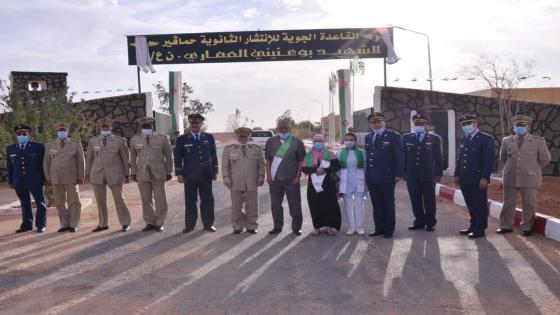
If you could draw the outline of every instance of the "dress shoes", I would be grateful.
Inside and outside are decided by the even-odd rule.
[[[25,232],[30,231],[33,229],[31,228],[20,228],[16,230],[16,233],[21,233]]]
[[[122,225],[122,232],[125,232],[129,230],[131,228],[127,225]]]
[[[393,234],[384,234],[384,236],[383,234],[384,238],[388,239],[393,237]]]
[[[60,233],[64,232],[69,231],[70,228],[68,227],[62,227],[56,231]]]
[[[37,233],[42,233],[46,231],[46,227],[41,227],[43,228],[37,228]]]
[[[532,231],[522,231],[521,235],[524,236],[530,236],[532,233]]]
[[[234,229],[233,232],[233,234],[239,234],[243,231],[239,229],[238,229]]]
[[[216,228],[213,226],[208,226],[210,227],[206,227],[203,229],[209,232],[216,232]]]
[[[247,233],[252,234],[256,234],[257,232],[257,230],[255,229],[247,229]]]
[[[155,229],[155,226],[151,224],[147,224],[142,230],[143,231],[150,231]]]
[[[182,232],[185,233],[189,233],[193,231],[194,229],[194,227],[185,227]]]
[[[164,228],[165,227],[156,225],[155,227],[155,231],[158,232],[163,232]]]
[[[292,233],[293,235],[300,236],[302,234],[301,230],[293,230]]]
[[[73,233],[77,232],[78,228],[76,227],[69,227],[68,230],[69,232]]]
[[[383,235],[385,234],[383,232],[375,231],[373,232],[368,234],[368,236],[373,237]]]
[[[464,235],[468,235],[473,232],[472,229],[469,228],[469,229],[460,230],[459,233],[459,234]]]
[[[432,226],[426,226],[425,230],[429,232],[432,232],[436,229]]]
[[[485,237],[485,233],[478,233],[472,232],[468,234],[468,238],[470,239],[473,239]]]
[[[267,233],[272,234],[277,234],[281,232],[283,230],[279,228],[273,228],[272,230]]]
[[[107,226],[103,227],[97,226],[96,228],[91,231],[93,232],[97,232],[105,230],[107,230],[110,228]]]
[[[422,225],[412,225],[408,227],[408,230],[419,230],[424,229],[424,226]]]
[[[500,228],[495,232],[498,234],[504,234],[513,232],[513,230],[511,229]]]

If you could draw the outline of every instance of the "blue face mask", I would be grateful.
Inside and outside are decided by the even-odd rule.
[[[474,125],[470,124],[468,125],[462,126],[462,128],[465,134],[469,135],[473,133],[475,130]]]
[[[425,130],[425,126],[414,126],[414,128],[413,128],[415,133],[419,134],[424,133],[426,129]]]
[[[344,141],[344,144],[347,149],[353,148],[355,145],[355,141]]]
[[[57,131],[57,137],[64,140],[65,139],[68,137],[68,131]]]
[[[316,150],[320,150],[324,149],[324,143],[320,142],[314,142],[313,145],[313,149]]]
[[[374,134],[380,135],[384,132],[386,128],[384,127],[382,128],[381,128],[377,130],[372,130],[376,133]]]
[[[518,135],[522,135],[526,134],[528,130],[526,129],[529,129],[525,126],[515,126],[514,128],[514,132]]]
[[[109,130],[101,130],[100,134],[103,136],[107,136],[111,135],[111,131]]]
[[[142,129],[142,133],[144,136],[148,136],[153,134],[153,130],[151,129]]]
[[[19,144],[26,144],[28,142],[29,138],[27,135],[18,135],[17,138]]]
[[[288,132],[286,133],[280,133],[278,134],[282,140],[285,140],[289,137],[290,133]]]

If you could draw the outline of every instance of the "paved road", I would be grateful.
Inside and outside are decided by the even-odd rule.
[[[504,237],[491,233],[488,238],[472,241],[458,235],[457,230],[464,227],[467,218],[465,210],[442,199],[438,200],[439,222],[435,233],[405,230],[411,219],[410,207],[404,186],[400,184],[397,191],[397,231],[394,239],[339,235],[335,237],[324,235],[317,237],[306,235],[312,230],[308,209],[304,201],[304,235],[297,237],[290,234],[288,229],[274,237],[266,233],[272,226],[269,199],[265,188],[260,194],[261,226],[257,235],[244,234],[232,235],[229,223],[230,206],[227,192],[220,182],[215,182],[217,233],[206,233],[199,230],[187,235],[180,232],[183,227],[183,204],[182,187],[174,182],[169,185],[170,212],[164,233],[140,232],[143,226],[136,185],[127,185],[125,191],[132,210],[134,223],[130,232],[119,232],[114,210],[110,211],[110,231],[98,233],[89,232],[97,223],[95,206],[85,209],[81,229],[77,234],[55,233],[58,226],[56,216],[49,216],[49,230],[46,234],[28,233],[19,236],[12,233],[18,223],[18,217],[1,218],[0,226],[0,313],[5,314],[277,314],[297,313],[318,314],[560,314],[560,244],[538,236],[525,239],[513,233]],[[368,203],[367,224],[372,227],[371,207]],[[491,220],[490,230],[496,229],[496,222]]]

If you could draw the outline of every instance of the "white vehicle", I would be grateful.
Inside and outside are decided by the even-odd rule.
[[[274,134],[270,131],[266,130],[257,130],[251,132],[250,136],[252,143],[256,144],[264,148],[265,145],[268,139],[270,139],[273,135]]]

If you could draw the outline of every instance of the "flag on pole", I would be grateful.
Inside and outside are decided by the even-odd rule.
[[[387,51],[387,55],[386,62],[389,64],[393,64],[399,61],[400,59],[396,54],[393,44],[391,33],[388,28],[377,28],[378,32],[381,36],[387,47],[388,53]]]
[[[365,71],[365,64],[363,60],[359,59],[357,56],[350,60],[350,66],[349,68],[351,72],[352,76],[357,75],[355,74],[363,75]]]
[[[184,124],[182,102],[182,85],[181,72],[177,72],[169,71],[169,111],[171,115],[172,123],[172,130],[177,131],[182,135],[184,131]]]
[[[353,128],[353,115],[351,105],[351,96],[349,83],[350,83],[350,69],[341,69],[337,71],[338,77],[339,103],[339,109],[341,126],[340,130],[341,134],[340,133],[341,139],[346,134],[349,128]]]
[[[147,40],[145,36],[135,36],[135,45],[136,63],[139,68],[146,73],[151,71],[152,73],[156,72],[152,65],[148,47]]]
[[[331,72],[329,79],[329,92],[333,94],[336,93],[337,80],[337,76],[333,73]]]

